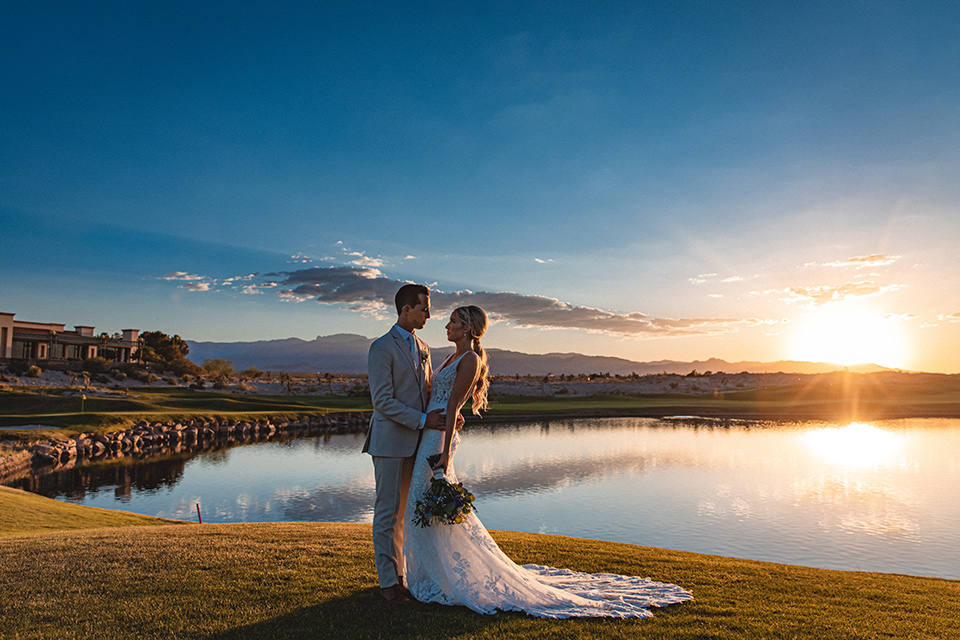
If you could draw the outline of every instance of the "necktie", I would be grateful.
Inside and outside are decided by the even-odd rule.
[[[421,370],[421,365],[420,358],[419,349],[417,345],[415,337],[411,334],[408,339],[408,344],[409,344],[411,353],[414,359],[416,369],[419,374]]]

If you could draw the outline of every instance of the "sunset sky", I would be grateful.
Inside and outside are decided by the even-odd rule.
[[[480,304],[493,316],[486,346],[536,353],[573,351],[645,361],[676,359],[865,361],[913,370],[960,372],[960,18],[960,2],[722,2],[661,2],[153,2],[7,2],[0,4],[0,309],[24,320],[96,326],[97,331],[160,330],[192,340],[238,341],[353,333],[374,337],[390,327],[393,293],[403,280],[430,284],[436,316],[421,334],[432,346],[443,346],[444,311],[460,303]]]

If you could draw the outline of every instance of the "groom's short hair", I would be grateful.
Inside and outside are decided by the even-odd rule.
[[[430,292],[427,286],[420,284],[404,284],[397,292],[395,298],[395,303],[398,315],[402,312],[403,307],[408,305],[413,308],[420,302],[419,295],[424,295],[429,296]]]

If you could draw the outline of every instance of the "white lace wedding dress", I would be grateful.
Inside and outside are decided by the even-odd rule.
[[[429,485],[432,473],[426,457],[442,451],[444,432],[426,428],[419,445],[405,512],[404,535],[405,578],[407,587],[418,601],[465,606],[479,613],[491,614],[498,610],[521,611],[534,616],[553,618],[584,617],[650,617],[649,607],[657,607],[691,600],[693,595],[676,585],[654,582],[648,579],[610,574],[589,574],[536,565],[518,566],[503,553],[474,513],[469,513],[463,523],[452,525],[438,524],[422,528],[412,523],[416,501]],[[451,393],[458,360],[435,372],[432,381],[432,396],[428,409],[444,408]],[[451,450],[451,461],[461,438],[457,432]],[[450,482],[458,482],[451,463],[447,477]]]

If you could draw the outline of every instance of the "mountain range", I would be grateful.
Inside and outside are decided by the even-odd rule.
[[[593,356],[576,353],[531,354],[499,349],[487,349],[492,375],[553,376],[599,373],[614,375],[687,374],[691,371],[737,373],[825,373],[845,368],[837,364],[796,361],[755,362],[729,362],[715,358],[690,362],[667,360],[640,362],[610,356]],[[205,360],[218,358],[231,361],[235,370],[243,370],[252,367],[267,371],[297,373],[330,373],[353,374],[366,372],[367,351],[374,339],[354,334],[336,334],[328,336],[319,336],[311,341],[293,338],[246,342],[212,342],[188,341],[190,359],[199,364]],[[452,351],[452,347],[431,349],[434,367]],[[867,364],[847,367],[851,372],[871,372],[888,370],[877,365]]]

